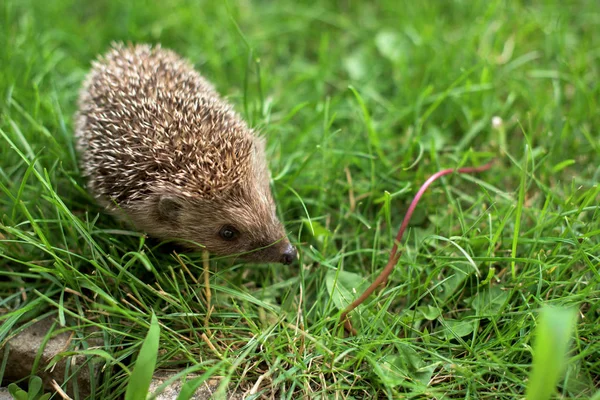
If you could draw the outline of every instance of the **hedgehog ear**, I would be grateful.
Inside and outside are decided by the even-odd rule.
[[[160,195],[158,203],[157,208],[161,219],[165,221],[173,221],[177,220],[184,206],[183,201],[179,198],[175,196],[165,195]]]

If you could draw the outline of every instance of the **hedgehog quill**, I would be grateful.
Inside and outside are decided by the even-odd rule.
[[[215,255],[239,255],[245,261],[291,264],[297,256],[276,213],[276,208],[269,185],[270,177],[265,154],[265,140],[249,127],[208,81],[199,74],[187,60],[160,46],[115,44],[107,53],[96,60],[81,89],[75,121],[75,136],[83,172],[91,192],[108,211],[132,223],[135,228],[159,239],[172,239],[190,248],[197,248],[191,243],[198,243]]]

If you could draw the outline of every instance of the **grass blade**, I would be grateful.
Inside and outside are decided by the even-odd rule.
[[[197,389],[207,380],[220,368],[220,363],[211,368],[201,375],[192,379],[188,381],[183,384],[180,392],[176,400],[187,400],[191,399],[194,395]]]
[[[153,312],[150,327],[141,348],[127,387],[125,395],[125,400],[141,400],[146,399],[156,363],[159,344],[160,328],[155,314]]]
[[[351,90],[355,97],[363,114],[363,120],[365,124],[367,129],[369,142],[375,147],[375,150],[381,162],[388,168],[391,164],[383,151],[380,139],[378,133],[374,127],[369,111],[362,97],[356,89],[352,85],[348,88]]]
[[[549,399],[554,392],[562,371],[566,365],[566,355],[569,341],[570,341],[575,321],[575,310],[544,307],[540,314],[539,322],[535,333],[536,337],[535,341],[533,365],[526,393],[526,400],[544,400]]]

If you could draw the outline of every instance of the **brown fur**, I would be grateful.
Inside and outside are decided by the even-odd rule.
[[[269,186],[270,176],[265,158],[265,141],[258,137],[219,95],[211,84],[199,75],[189,63],[170,50],[144,45],[128,46],[114,45],[112,49],[95,63],[81,90],[75,122],[77,146],[82,156],[82,167],[90,189],[109,210],[131,221],[135,227],[157,238],[199,243],[215,254],[224,255],[252,252],[244,258],[254,261],[279,262],[284,252],[295,254],[275,213],[275,206]],[[222,239],[218,233],[224,225],[233,225],[240,233],[233,242]]]

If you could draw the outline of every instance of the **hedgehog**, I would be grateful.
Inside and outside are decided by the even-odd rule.
[[[113,43],[109,51],[94,61],[80,91],[75,116],[75,139],[83,175],[92,194],[108,212],[128,221],[135,229],[157,239],[173,241],[190,249],[203,248],[212,254],[220,256],[237,256],[241,261],[291,264],[297,256],[278,217],[270,186],[271,177],[265,154],[265,138],[247,125],[228,102],[221,97],[213,85],[196,70],[190,61],[159,45]]]

